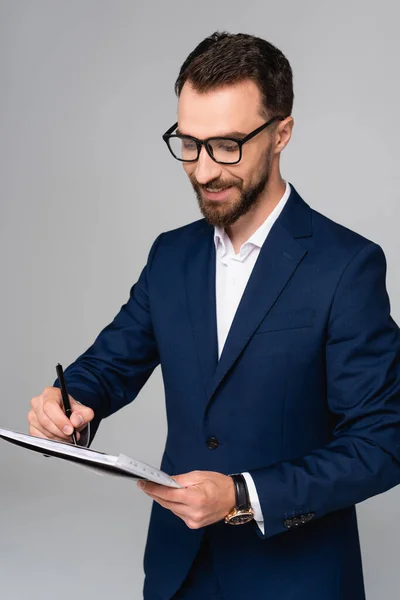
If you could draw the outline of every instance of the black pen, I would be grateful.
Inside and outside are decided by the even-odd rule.
[[[71,407],[64,377],[63,368],[59,362],[56,367],[57,374],[60,384],[61,391],[64,409],[67,417],[70,418],[72,411]],[[72,435],[73,444],[77,445],[76,435],[75,434],[75,430],[73,430]]]

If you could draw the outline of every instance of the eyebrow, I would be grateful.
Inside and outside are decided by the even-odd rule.
[[[213,137],[232,138],[230,137],[237,138],[243,138],[245,137],[249,134],[238,131],[232,131],[227,133],[211,136],[208,137]],[[188,134],[181,132],[178,127],[176,130],[176,134],[181,135],[187,135],[191,137],[196,137],[189,134]]]

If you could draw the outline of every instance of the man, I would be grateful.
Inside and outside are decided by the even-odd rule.
[[[215,33],[200,43],[183,64],[177,81],[178,121],[163,136],[173,156],[181,162],[194,188],[204,219],[159,235],[153,245],[146,265],[117,316],[65,372],[74,412],[69,422],[62,410],[58,381],[32,400],[28,418],[32,435],[67,440],[74,425],[80,433],[80,443],[91,442],[100,421],[134,399],[156,366],[161,362],[166,394],[168,433],[161,469],[175,475],[181,490],[148,483],[142,489],[154,500],[145,555],[144,600],[197,599],[361,600],[365,598],[355,505],[400,483],[400,331],[392,319],[385,284],[386,261],[381,247],[312,210],[281,176],[278,161],[292,134],[292,71],[281,51],[262,39],[245,34]]]

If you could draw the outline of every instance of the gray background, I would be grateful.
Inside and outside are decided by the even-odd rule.
[[[292,63],[295,84],[294,135],[282,158],[282,173],[314,208],[383,245],[388,261],[388,285],[394,318],[400,322],[400,257],[398,236],[399,200],[398,103],[399,11],[397,2],[281,0],[277,2],[191,1],[178,2],[1,0],[0,5],[0,175],[1,371],[0,426],[26,432],[30,399],[53,381],[58,360],[65,367],[90,345],[98,333],[118,312],[145,262],[150,245],[158,233],[200,218],[195,196],[183,170],[165,148],[160,135],[175,121],[177,101],[172,88],[181,63],[200,40],[217,29],[260,35],[280,47]],[[124,600],[140,598],[143,579],[142,558],[151,503],[131,482],[107,478],[0,443],[1,508],[0,513],[0,595],[7,600],[69,598],[100,599],[112,597]],[[400,571],[397,563],[400,552],[399,487],[357,506],[368,600],[397,599],[400,587]],[[135,402],[102,423],[93,447],[111,453],[123,452],[158,466],[166,433],[162,379],[158,368]]]

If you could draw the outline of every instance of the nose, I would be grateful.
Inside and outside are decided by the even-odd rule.
[[[219,177],[222,171],[222,165],[214,161],[208,154],[204,146],[202,146],[198,160],[196,164],[195,175],[196,179],[199,184],[204,185],[209,182]]]

